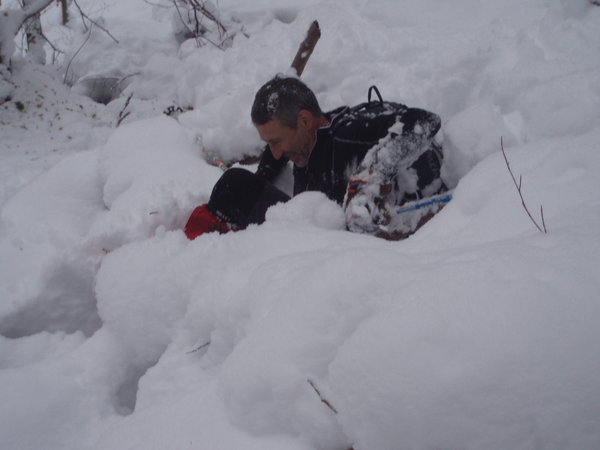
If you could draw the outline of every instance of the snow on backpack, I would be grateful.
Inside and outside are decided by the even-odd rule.
[[[407,200],[406,194],[415,190],[419,193],[417,198],[423,198],[416,185],[406,192],[406,177],[402,181],[402,176],[408,168],[418,169],[412,165],[427,152],[435,161],[431,161],[431,167],[425,159],[425,175],[431,168],[439,174],[441,163],[441,148],[432,140],[442,124],[439,116],[431,112],[416,108],[409,108],[399,103],[384,101],[376,86],[370,86],[368,93],[368,101],[346,110],[336,123],[336,134],[344,139],[352,140],[366,134],[375,138],[356,173],[349,179],[348,188],[344,203],[347,226],[351,231],[373,234],[390,239],[402,239],[413,233],[436,213],[451,197],[444,186],[433,196],[424,201],[403,205]],[[371,101],[373,91],[377,94],[378,101]],[[422,178],[430,178],[420,174]]]
[[[384,101],[377,87],[373,85],[368,90],[368,101],[344,110],[339,119],[334,124],[336,135],[344,136],[347,132],[349,138],[367,135],[381,138],[387,135],[389,130],[401,119],[402,125],[400,132],[406,135],[415,134],[431,140],[441,127],[441,119],[437,114],[418,108],[410,108],[400,103],[388,101]],[[423,129],[415,130],[416,124]],[[374,92],[378,99],[372,99]]]

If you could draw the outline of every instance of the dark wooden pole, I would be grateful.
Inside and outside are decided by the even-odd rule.
[[[309,58],[313,51],[315,46],[321,35],[320,27],[316,20],[311,23],[306,36],[300,45],[291,66],[295,70],[298,77],[300,77]]]

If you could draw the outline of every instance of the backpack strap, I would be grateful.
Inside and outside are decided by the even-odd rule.
[[[331,121],[330,130],[332,131],[347,127],[351,123],[353,127],[368,127],[370,122],[377,127],[383,127],[387,130],[396,120],[395,118],[404,115],[408,109],[405,105],[396,102],[384,101],[377,87],[373,85],[368,88],[368,101],[351,107],[341,107],[328,113],[332,117]],[[349,134],[345,131],[344,134]]]
[[[381,95],[378,89],[375,85],[373,85],[369,87],[368,92],[368,102],[369,106],[371,104],[371,100],[372,92],[374,91],[376,94],[379,100],[379,102],[382,106],[384,102]]]

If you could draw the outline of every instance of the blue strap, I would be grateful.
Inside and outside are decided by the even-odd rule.
[[[444,204],[449,202],[452,198],[452,193],[448,192],[440,195],[409,203],[402,206],[397,209],[396,212],[398,214],[404,213],[410,211],[418,210],[435,204]]]

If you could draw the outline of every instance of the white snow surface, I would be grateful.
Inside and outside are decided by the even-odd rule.
[[[54,65],[36,66],[17,52],[13,58],[11,99],[0,106],[0,447],[13,450],[216,449],[339,450],[448,449],[600,449],[600,33],[600,8],[584,0],[320,0],[221,0],[215,3],[223,19],[241,29],[225,51],[190,40],[179,46],[174,37],[174,10],[158,6],[160,1],[79,0],[79,4],[120,42],[94,27],[89,38],[75,9],[70,27],[59,26],[59,9],[53,4],[42,16],[46,34],[65,52]],[[181,229],[194,206],[206,202],[221,170],[205,162],[205,152],[230,160],[256,153],[261,143],[248,115],[255,90],[277,72],[286,72],[306,29],[317,18],[323,34],[302,76],[326,109],[363,102],[369,85],[376,84],[385,98],[437,112],[443,118],[444,174],[455,198],[429,223],[406,241],[390,242],[345,231],[343,210],[320,193],[307,193],[270,209],[265,224],[225,235],[210,233],[189,242]],[[77,79],[99,75],[129,77],[122,95],[104,107],[81,95]],[[531,214],[548,232],[539,232],[524,210],[500,150],[500,138]],[[161,114],[171,104],[187,110],[175,118]],[[128,117],[115,127],[129,94]]]

